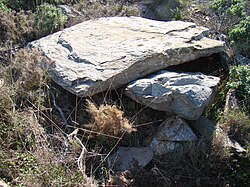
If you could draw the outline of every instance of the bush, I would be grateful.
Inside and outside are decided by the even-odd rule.
[[[91,130],[95,132],[101,133],[101,135],[106,134],[104,135],[114,136],[118,137],[119,136],[126,132],[130,133],[134,131],[136,131],[132,126],[132,125],[129,121],[124,115],[123,111],[119,110],[116,105],[101,105],[100,107],[96,107],[94,104],[89,101],[88,102],[88,110],[92,117],[91,122],[89,125]]]
[[[140,14],[139,8],[134,3],[133,1],[125,0],[117,0],[97,1],[91,1],[83,0],[74,6],[75,10],[76,9],[80,12],[81,12],[83,16],[81,19],[81,21],[85,20],[98,18],[101,17],[123,16],[139,16]]]
[[[11,12],[11,9],[7,7],[6,2],[5,0],[0,0],[0,11],[9,12],[7,13]]]
[[[16,11],[27,10],[35,10],[35,8],[43,3],[48,3],[58,5],[56,4],[61,4],[67,2],[73,2],[73,0],[52,0],[54,1],[48,0],[14,0],[16,1],[10,0],[1,0],[4,1],[7,6],[12,9]]]
[[[250,17],[248,16],[247,16],[250,10],[249,3],[247,0],[213,0],[211,7],[213,11],[219,18],[219,31],[221,31],[225,33],[223,34],[229,35],[229,39],[230,39],[236,52],[241,53],[245,55],[250,56]]]
[[[212,7],[216,12],[218,14],[228,14],[230,15],[242,17],[245,16],[244,8],[245,0],[234,0],[230,1],[226,0],[214,0],[212,6]]]
[[[30,12],[26,12],[21,11],[17,13],[15,11],[9,12],[11,13],[5,12],[1,12],[0,10],[0,46],[6,48],[6,45],[10,44],[19,44],[21,45],[34,39],[35,34],[33,28],[34,14]]]
[[[247,56],[250,57],[250,16],[247,16],[246,18],[241,21],[240,22],[239,24],[235,25],[233,29],[229,32],[229,37],[233,42],[235,45],[236,50],[237,50]]]
[[[239,98],[248,98],[250,94],[250,71],[249,67],[245,66],[236,66],[238,67],[233,67],[230,71],[229,77],[230,77],[229,81],[227,84],[228,87],[231,88],[236,89],[236,93]]]
[[[35,2],[37,1],[31,0],[14,0],[16,1],[10,0],[5,0],[8,6],[9,7],[14,10],[18,11],[23,10],[32,10],[35,6]]]
[[[250,116],[247,115],[247,113],[241,110],[237,109],[232,109],[234,110],[230,111],[228,115],[222,117],[222,118],[220,121],[223,125],[228,131],[229,136],[234,138],[237,141],[247,148],[249,147],[250,143]]]
[[[54,5],[47,4],[43,4],[43,5],[38,6],[36,10],[36,15],[34,24],[35,28],[39,31],[39,36],[44,36],[52,33],[59,30],[63,27],[67,20],[67,17],[62,13],[61,9],[56,8]]]

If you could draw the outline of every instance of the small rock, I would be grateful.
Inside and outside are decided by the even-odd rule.
[[[217,127],[215,133],[218,134],[223,134],[223,132],[225,136],[224,141],[225,146],[231,149],[237,153],[241,153],[246,152],[246,149],[245,149],[235,140],[229,137],[228,134],[223,131],[224,130],[219,127]]]
[[[147,147],[139,147],[141,148],[133,147],[118,147],[118,150],[108,158],[109,166],[117,171],[122,171],[135,169],[137,167],[143,167],[147,165],[151,160],[153,158],[153,154],[152,150]]]
[[[198,139],[189,126],[184,120],[178,117],[172,117],[167,119],[159,126],[159,127],[157,132],[152,139],[150,144],[149,145],[149,146],[157,156],[165,153],[174,151],[179,146],[181,142],[190,141],[194,141]]]
[[[75,17],[81,15],[81,13],[80,13],[71,7],[67,5],[58,5],[57,8],[61,9],[62,12],[65,16],[70,17]]]
[[[232,109],[236,109],[238,106],[238,101],[236,97],[236,91],[235,89],[231,89],[227,92],[226,99],[224,110],[224,115],[228,115],[229,113]]]
[[[9,185],[8,185],[3,181],[0,179],[0,187],[9,187]]]
[[[4,79],[0,79],[0,88],[4,86]]]
[[[246,152],[246,148],[245,150],[236,140],[232,139],[228,139],[228,146],[238,153],[241,153]]]
[[[209,140],[212,136],[214,131],[215,131],[216,127],[216,122],[215,122],[204,117],[200,117],[198,120],[192,121],[189,123],[191,127],[197,131],[202,137],[209,138]]]
[[[234,56],[234,61],[235,59],[236,64],[241,65],[245,65],[250,66],[250,59],[247,58],[240,54]]]
[[[200,73],[180,73],[167,71],[163,70],[154,75],[150,76],[147,78],[140,79],[129,84],[126,89],[126,95],[130,97],[136,101],[142,104],[150,107],[156,110],[162,111],[166,111],[179,116],[186,119],[191,120],[195,120],[199,118],[202,114],[205,108],[210,104],[214,94],[215,89],[217,86],[220,80],[218,77],[211,76],[207,76]]]

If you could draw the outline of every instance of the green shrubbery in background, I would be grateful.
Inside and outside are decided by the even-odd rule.
[[[226,14],[236,16],[242,17],[245,16],[244,8],[245,0],[234,0],[230,1],[226,0],[214,0],[212,6],[212,7],[218,15],[219,14]]]
[[[6,2],[6,0],[0,0],[0,11],[9,12],[7,13],[11,12],[11,9],[7,7]]]
[[[64,0],[1,0],[4,2],[5,6],[6,6],[11,9],[16,11],[25,10],[35,10],[37,6],[38,6],[44,3],[48,3],[56,5],[62,3],[64,3]],[[73,0],[71,1],[74,2]]]
[[[235,25],[233,29],[229,32],[229,37],[232,41],[235,49],[240,51],[243,54],[249,57],[250,57],[250,16],[246,16],[242,21],[241,20],[239,24]]]
[[[67,17],[62,13],[61,9],[56,8],[56,6],[48,4],[44,4],[39,6],[38,6],[36,10],[36,15],[34,25],[37,30],[39,30],[39,34],[40,36],[44,36],[52,33],[62,28],[67,20]]]
[[[250,70],[248,66],[234,66],[230,71],[230,79],[227,85],[231,88],[236,89],[237,91],[238,97],[245,98],[249,97],[250,93]]]
[[[250,56],[250,16],[248,15],[250,11],[249,3],[248,0],[214,0],[212,4],[212,8],[215,12],[221,19],[222,20],[221,24],[227,25],[231,25],[232,26],[225,28],[227,29],[226,34],[229,34],[229,37],[232,42],[234,48],[236,52],[242,53],[243,55]]]

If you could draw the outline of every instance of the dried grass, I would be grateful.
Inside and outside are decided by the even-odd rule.
[[[232,155],[230,151],[231,149],[231,147],[229,147],[229,140],[227,132],[224,131],[219,127],[218,126],[213,134],[212,145],[212,154],[216,159],[217,157],[217,161],[221,161],[226,159],[230,157]]]
[[[119,137],[125,132],[130,133],[136,130],[129,121],[125,116],[124,118],[124,112],[119,109],[116,105],[105,105],[103,104],[99,107],[95,106],[95,104],[89,101],[88,102],[88,107],[87,105],[88,110],[91,115],[91,121],[89,125],[86,126],[92,130],[92,131],[99,132],[103,134]]]
[[[0,46],[4,47],[9,44],[24,44],[28,41],[30,41],[35,38],[35,31],[33,27],[34,15],[34,14],[30,12],[26,12],[22,11],[18,12],[13,11],[10,13],[0,11]]]

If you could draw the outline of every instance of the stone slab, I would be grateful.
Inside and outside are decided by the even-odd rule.
[[[197,27],[194,23],[179,21],[162,22],[138,17],[109,17],[86,21],[43,38],[29,43],[27,47],[37,49],[53,62],[49,65],[50,74],[53,80],[67,90],[79,96],[90,96],[109,89],[114,89],[130,82],[136,79],[170,66],[179,64],[216,53],[224,50],[224,43],[220,41],[215,40],[205,37],[207,33],[208,29],[203,27]]]
[[[132,82],[127,86],[125,91],[126,95],[138,102],[159,111],[166,111],[172,114],[174,114],[186,119],[191,120],[197,120],[201,116],[205,109],[205,108],[209,106],[212,101],[215,91],[219,83],[220,78],[212,76],[208,76],[198,72],[196,73],[191,73],[175,72],[163,70],[145,78],[136,80],[137,81]]]

